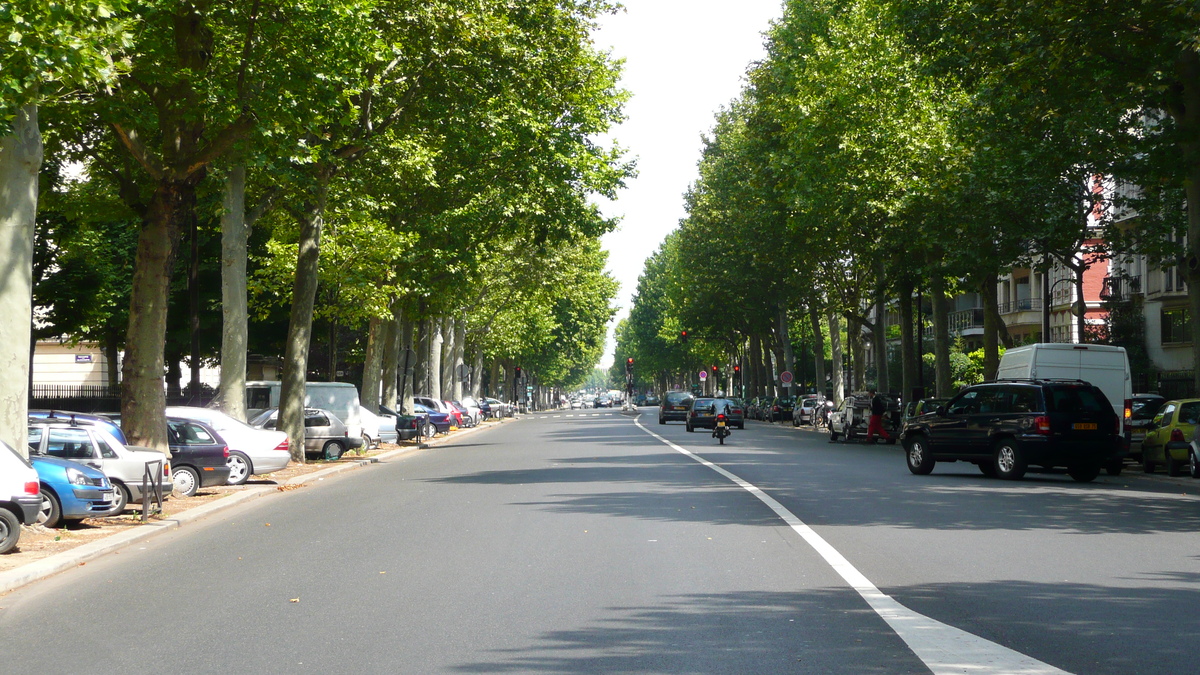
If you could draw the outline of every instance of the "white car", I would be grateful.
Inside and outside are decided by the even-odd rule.
[[[268,474],[285,468],[291,461],[287,434],[281,431],[258,429],[214,409],[194,407],[167,407],[166,411],[167,417],[177,417],[200,421],[213,428],[229,446],[229,457],[227,461],[230,470],[229,485],[243,485],[251,475]]]
[[[372,413],[365,407],[360,407],[360,417],[364,447],[369,448],[378,446],[382,442],[394,443],[398,440],[396,426],[397,416],[381,405],[379,414]]]
[[[14,450],[6,443],[0,440],[0,554],[6,553],[17,545],[21,532],[21,524],[34,524],[40,510],[42,499],[39,493],[39,475],[28,460]]]
[[[483,421],[483,414],[478,402],[473,398],[469,396],[462,398],[459,402],[467,409],[468,413],[472,418],[474,423],[473,425],[477,425]]]
[[[151,449],[124,445],[102,427],[75,423],[64,419],[34,420],[29,426],[29,444],[31,452],[81,463],[102,471],[113,484],[114,494],[112,515],[120,514],[131,501],[139,501],[143,498],[142,485],[148,470],[153,470],[156,477],[161,471],[161,489],[164,496],[169,495],[174,487],[169,461],[163,453]]]

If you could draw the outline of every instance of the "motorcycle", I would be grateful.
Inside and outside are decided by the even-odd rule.
[[[712,436],[719,439],[720,444],[723,445],[725,439],[732,433],[727,423],[727,419],[725,414],[721,413],[716,416]]]

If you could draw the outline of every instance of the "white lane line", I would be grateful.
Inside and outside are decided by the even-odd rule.
[[[563,417],[563,415],[553,415],[554,418],[559,418]]]
[[[575,417],[575,415],[573,414],[570,414],[566,415],[566,417]]]
[[[648,429],[635,418],[634,423],[648,434],[680,453],[720,474],[758,498],[806,541],[868,604],[894,631],[935,675],[1040,675],[1063,674],[1067,672],[975,635],[932,619],[909,609],[882,592],[829,543],[780,503],[755,486],[723,468],[698,456]]]

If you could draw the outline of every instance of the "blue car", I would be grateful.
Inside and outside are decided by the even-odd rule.
[[[421,416],[425,416],[430,424],[434,427],[437,433],[448,433],[451,426],[450,414],[433,410],[425,406],[418,403],[414,403],[414,414]]]
[[[114,490],[110,481],[101,471],[79,463],[50,456],[32,455],[30,460],[38,474],[40,483],[41,507],[36,522],[50,528],[69,522],[77,522],[88,517],[101,517],[111,515],[114,509]]]

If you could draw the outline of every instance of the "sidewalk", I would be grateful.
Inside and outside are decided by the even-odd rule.
[[[290,464],[286,469],[264,476],[255,476],[244,485],[203,488],[191,498],[168,498],[163,505],[163,513],[151,516],[147,523],[142,523],[140,510],[128,510],[120,517],[85,519],[80,525],[67,528],[50,529],[40,526],[24,526],[18,547],[8,554],[0,555],[0,595],[133,544],[258,498],[299,489],[324,478],[425,449],[444,445],[471,433],[497,427],[520,417],[491,421],[476,427],[458,430],[422,443],[386,444],[360,455],[349,453],[338,461],[316,461],[303,464]]]

